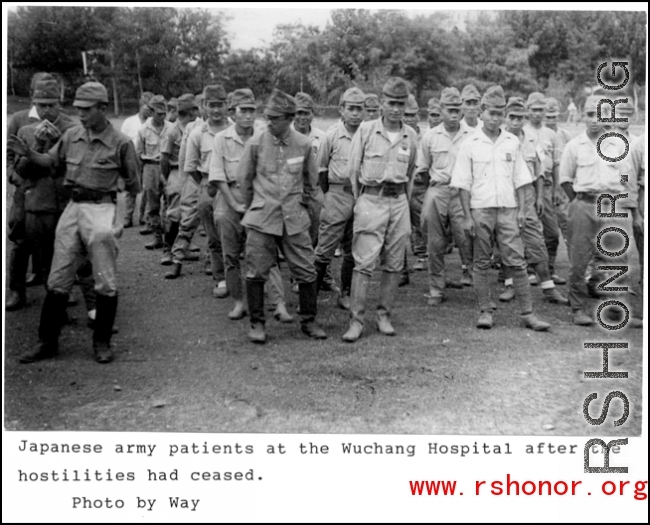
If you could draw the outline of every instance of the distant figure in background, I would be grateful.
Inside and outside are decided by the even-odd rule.
[[[366,97],[364,103],[366,117],[365,120],[367,121],[376,119],[380,117],[381,111],[379,100],[378,96],[374,94],[366,94]]]
[[[427,113],[428,111],[428,120],[429,130],[437,126],[442,123],[441,108],[440,100],[436,98],[430,98],[428,102]]]
[[[138,132],[144,123],[151,115],[151,110],[148,104],[154,93],[146,91],[141,96],[139,103],[140,108],[138,113],[125,119],[121,127],[120,131],[129,137],[135,143]],[[135,210],[137,197],[127,193],[125,203],[124,228],[129,228],[133,226],[133,217]],[[140,224],[142,226],[146,225],[145,216],[146,199],[143,192],[141,196],[140,208],[139,212]],[[140,232],[146,234],[153,233],[147,226]],[[142,180],[140,180],[140,185],[142,188]]]
[[[576,124],[577,122],[577,108],[572,98],[571,98],[569,103],[567,107],[567,111],[568,113],[567,122],[569,124]]]
[[[177,120],[178,116],[178,97],[171,97],[167,103],[167,114],[165,119],[173,124]]]

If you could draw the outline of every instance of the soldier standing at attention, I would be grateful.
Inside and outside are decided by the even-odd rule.
[[[544,125],[556,133],[556,147],[555,158],[560,159],[565,146],[572,138],[571,133],[567,130],[557,125],[560,112],[560,108],[559,104],[555,98],[551,97],[546,99],[546,113]],[[568,200],[562,188],[558,185],[554,190],[554,202],[557,215],[558,224],[566,244],[567,236],[567,212]],[[571,248],[567,243],[567,249]]]
[[[442,112],[442,124],[428,131],[424,136],[418,149],[417,172],[425,172],[429,181],[429,185],[423,206],[422,223],[426,227],[428,243],[429,297],[428,302],[429,306],[437,306],[445,300],[446,274],[444,257],[450,238],[450,230],[459,249],[462,265],[471,269],[471,252],[467,238],[463,230],[463,213],[458,190],[450,188],[449,184],[459,148],[474,131],[468,125],[461,121],[461,98],[457,88],[445,88],[441,94]],[[463,277],[470,278],[470,270],[466,268]]]
[[[417,136],[415,130],[402,122],[409,92],[406,82],[398,77],[390,77],[383,87],[382,118],[362,123],[353,138],[348,167],[348,171],[355,199],[354,216],[354,233],[352,251],[355,262],[351,294],[351,318],[348,331],[342,336],[345,342],[355,342],[362,334],[365,321],[366,299],[372,273],[378,261],[382,264],[381,289],[376,321],[377,327],[382,334],[392,336],[396,333],[389,319],[404,263],[404,256],[411,231],[408,202],[412,188],[417,148]]]
[[[442,123],[440,100],[434,97],[429,99],[427,108],[428,114],[428,119],[429,130],[437,126]]]
[[[347,90],[341,97],[339,110],[342,119],[327,132],[318,153],[317,163],[319,167],[320,184],[324,197],[318,241],[315,251],[316,268],[318,276],[318,290],[322,283],[337,246],[341,243],[343,247],[343,261],[341,267],[341,290],[338,300],[339,306],[349,311],[350,306],[350,294],[354,261],[352,254],[353,220],[354,198],[347,168],[353,138],[363,120],[365,95],[355,86]]]
[[[461,94],[463,116],[462,121],[471,128],[477,128],[479,121],[480,106],[479,105],[481,98],[479,93],[475,86],[469,84],[464,87]]]
[[[459,189],[464,215],[464,229],[474,240],[474,286],[480,310],[477,328],[490,329],[493,324],[490,302],[489,270],[495,237],[504,263],[510,267],[520,307],[520,318],[524,325],[537,331],[547,330],[551,325],[540,320],[534,315],[529,282],[527,276],[523,241],[520,234],[525,218],[524,206],[525,200],[523,186],[533,182],[521,152],[519,140],[501,127],[505,116],[506,100],[501,86],[491,86],[481,100],[481,112],[482,126],[461,145],[452,174],[451,187]]]
[[[214,202],[216,194],[215,188],[210,188],[208,182],[210,159],[213,149],[214,136],[225,129],[230,125],[227,118],[226,93],[222,85],[210,85],[204,89],[203,105],[207,116],[207,121],[196,124],[188,136],[186,149],[184,170],[188,176],[183,192],[181,206],[188,210],[182,219],[178,235],[172,249],[173,261],[172,269],[166,274],[165,278],[174,279],[180,275],[182,262],[193,235],[200,220],[207,235],[212,277],[215,282],[213,293],[214,298],[223,298],[228,295],[223,262],[223,253],[218,228],[214,220]]]
[[[142,93],[139,103],[139,112],[125,119],[121,127],[121,132],[128,136],[135,144],[140,129],[147,119],[151,117],[152,112],[149,106],[149,100],[153,97],[153,93],[147,91]],[[127,192],[125,203],[124,228],[129,228],[133,226],[133,216],[135,212],[136,202],[136,198]],[[139,215],[140,226],[145,226],[140,233],[144,235],[151,234],[152,230],[146,224],[145,214],[146,202],[144,192],[141,196]],[[140,177],[140,186],[142,187],[142,180]]]
[[[161,216],[161,198],[164,192],[164,182],[160,170],[160,148],[161,138],[170,131],[173,125],[165,119],[167,112],[166,102],[162,95],[156,95],[149,100],[149,106],[153,115],[146,121],[140,129],[135,143],[136,153],[142,165],[142,175],[146,205],[147,222],[154,235],[153,240],[145,245],[145,249],[152,250],[163,247],[163,226]]]
[[[546,103],[544,95],[538,92],[529,94],[526,104],[528,115],[528,122],[524,125],[527,135],[533,138],[540,163],[541,172],[544,183],[541,193],[543,197],[543,208],[537,211],[543,224],[545,241],[547,249],[551,274],[553,280],[556,285],[566,285],[566,280],[555,273],[555,262],[559,245],[559,227],[554,195],[555,189],[559,187],[558,177],[559,167],[559,161],[557,143],[555,132],[547,127],[543,126],[546,110]],[[532,278],[532,283],[537,284],[536,278]]]
[[[218,191],[215,214],[219,227],[223,249],[227,288],[234,301],[233,309],[227,314],[230,320],[242,319],[246,314],[239,257],[243,250],[246,239],[245,230],[241,223],[242,216],[246,211],[237,178],[237,170],[247,142],[254,134],[255,117],[257,106],[251,89],[236,89],[232,94],[230,105],[234,110],[233,116],[235,124],[215,135],[209,171],[209,185],[217,187]]]
[[[198,117],[198,108],[193,94],[185,94],[178,98],[177,119],[168,131],[161,136],[160,145],[160,167],[161,175],[165,183],[165,191],[167,198],[166,218],[163,222],[165,232],[163,240],[164,244],[163,248],[164,252],[161,261],[161,265],[171,265],[173,261],[171,250],[179,230],[181,215],[180,202],[183,183],[179,167],[179,160],[180,146],[185,128]]]
[[[241,194],[246,211],[241,224],[247,229],[246,250],[246,289],[251,325],[248,337],[252,342],[263,344],[266,340],[264,306],[264,284],[272,267],[276,264],[278,247],[282,250],[292,275],[299,286],[299,303],[302,331],[311,338],[320,339],[327,338],[324,332],[315,322],[317,307],[316,273],[314,265],[314,254],[309,233],[310,221],[308,212],[316,195],[318,180],[318,171],[311,143],[307,137],[290,128],[296,112],[296,103],[294,98],[275,88],[268,101],[265,110],[268,126],[267,130],[249,139],[243,152],[238,173]]]
[[[633,174],[634,167],[629,158],[613,163],[600,158],[596,148],[596,143],[604,132],[605,122],[600,121],[597,112],[597,105],[601,97],[592,95],[585,101],[583,118],[587,129],[568,143],[562,154],[559,177],[561,184],[569,199],[568,228],[568,243],[571,247],[570,254],[569,297],[575,325],[589,325],[593,323],[592,317],[586,312],[588,295],[585,284],[585,273],[590,260],[595,259],[594,269],[609,264],[626,265],[627,251],[616,257],[616,262],[606,261],[596,246],[595,240],[599,232],[606,226],[616,225],[626,231],[630,231],[630,221],[635,233],[643,231],[643,219],[638,209],[637,181]],[[601,194],[617,195],[628,194],[628,198],[618,198],[615,203],[616,213],[625,213],[625,217],[599,218],[596,213],[597,202]],[[615,137],[607,137],[601,141],[600,150],[608,158],[616,158],[624,154],[625,144]],[[615,323],[623,321],[624,312],[620,307],[610,306],[602,313],[602,318]],[[628,326],[641,329],[642,322],[632,316],[631,311]],[[605,245],[608,237],[603,236],[603,249],[615,251],[621,249]],[[594,279],[599,283],[605,281],[602,275],[595,275]],[[607,296],[616,299],[618,293],[610,292]],[[628,182],[621,182],[622,175],[628,175]],[[601,109],[608,113],[608,105],[604,104]],[[621,279],[617,279],[616,286],[622,286]],[[615,206],[611,203],[612,212]]]
[[[47,154],[36,153],[19,138],[9,138],[9,145],[18,154],[25,156],[30,162],[46,168],[53,167],[64,177],[64,184],[71,192],[71,198],[57,225],[53,262],[47,285],[48,291],[42,308],[39,329],[39,347],[21,356],[21,363],[28,363],[57,356],[58,350],[58,339],[65,317],[68,294],[74,284],[78,261],[87,252],[92,265],[97,295],[96,318],[94,325],[93,344],[96,362],[107,363],[113,359],[110,343],[117,307],[116,260],[118,252],[115,223],[117,182],[118,177],[122,177],[127,191],[135,195],[139,190],[138,163],[132,141],[125,135],[113,128],[106,116],[108,101],[107,90],[101,83],[89,82],[82,85],[76,92],[74,104],[79,110],[81,125],[68,129]]]
[[[539,217],[539,212],[544,205],[543,189],[544,179],[541,174],[541,164],[536,149],[535,139],[524,130],[524,118],[526,111],[523,99],[516,97],[510,97],[506,109],[506,131],[513,134],[519,139],[521,152],[533,179],[533,184],[527,184],[523,186],[525,205],[525,219],[521,233],[524,243],[526,259],[529,268],[533,270],[539,279],[543,295],[550,302],[568,306],[568,300],[557,291],[551,277],[548,260],[548,255],[544,241],[543,226]],[[509,302],[515,298],[512,278],[506,277],[505,282],[505,290],[498,299],[503,302]],[[510,270],[505,264],[502,268],[507,276]]]
[[[56,224],[67,202],[61,179],[52,179],[53,170],[30,163],[25,157],[16,157],[14,167],[15,173],[22,181],[21,188],[24,193],[24,239],[14,244],[11,251],[8,280],[10,292],[5,306],[5,310],[17,310],[26,304],[26,275],[29,255],[32,254],[34,273],[46,279],[49,274],[53,255]],[[32,102],[41,120],[20,128],[17,134],[30,148],[39,153],[46,153],[59,139],[64,132],[75,124],[71,118],[60,112],[60,91],[58,83],[53,80],[36,81],[32,96]]]
[[[364,103],[365,111],[365,121],[374,120],[380,118],[381,114],[381,109],[379,101],[378,96],[374,94],[366,94]]]

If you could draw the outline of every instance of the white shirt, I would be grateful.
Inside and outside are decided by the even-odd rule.
[[[121,127],[121,132],[128,136],[135,143],[138,136],[138,133],[141,128],[143,124],[140,119],[139,113],[125,119]]]

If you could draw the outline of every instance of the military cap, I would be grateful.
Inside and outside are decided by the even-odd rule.
[[[167,103],[167,107],[168,106],[176,108],[178,107],[178,98],[176,97],[171,97]]]
[[[554,97],[549,97],[545,99],[546,105],[546,116],[558,116],[560,112],[560,107],[558,102]]]
[[[60,97],[60,90],[58,82],[53,79],[51,80],[45,80],[37,81],[33,90],[32,101],[35,103],[53,103],[59,101]]]
[[[390,77],[386,82],[383,87],[382,92],[384,96],[391,98],[400,100],[407,99],[409,94],[409,89],[407,84],[405,80],[399,77]]]
[[[628,102],[626,102],[620,103],[616,105],[616,112],[619,114],[625,114],[629,115],[633,114],[635,110],[634,106],[630,101],[630,97],[626,97],[628,98]],[[613,97],[611,101],[614,101]]]
[[[526,113],[526,108],[524,100],[520,97],[510,97],[507,103],[506,108],[506,113],[508,114],[524,116]]]
[[[345,91],[342,95],[340,99],[340,105],[347,103],[363,106],[367,97],[364,94],[359,88],[355,87],[351,87]]]
[[[294,97],[297,109],[313,110],[313,106],[314,106],[312,97],[308,94],[303,92],[298,92]]]
[[[296,102],[294,98],[288,94],[277,89],[274,89],[267,102],[265,109],[265,113],[270,116],[274,116],[295,115],[296,111]]]
[[[429,114],[432,113],[440,114],[441,106],[439,99],[433,97],[429,99],[428,104],[427,110]]]
[[[108,103],[108,94],[104,85],[98,82],[94,82],[86,82],[77,89],[73,105],[77,107],[91,107],[98,103]]]
[[[152,92],[146,91],[144,92],[143,92],[140,98],[139,103],[140,106],[147,105],[148,107],[149,102],[154,95]]]
[[[200,94],[195,95],[195,104],[200,108],[204,99],[204,97],[202,93],[198,93]]]
[[[251,89],[247,88],[242,88],[234,91],[231,96],[231,100],[230,107],[250,108],[255,109],[257,108],[254,95]]]
[[[380,106],[378,96],[375,94],[366,94],[364,102],[364,106],[367,108],[377,108]]]
[[[414,95],[410,94],[409,94],[407,99],[405,112],[410,114],[417,113],[419,110],[419,106],[416,99],[415,99]]]
[[[221,84],[217,84],[215,85],[209,85],[204,88],[203,95],[204,101],[206,102],[209,100],[219,100],[226,101],[227,97],[227,93]]]
[[[457,88],[453,87],[448,87],[443,89],[440,100],[441,106],[448,107],[454,107],[459,108],[462,104],[461,96]]]
[[[526,104],[527,109],[536,108],[541,108],[546,109],[545,97],[542,93],[538,92],[534,92],[529,94]]]
[[[38,72],[33,75],[30,85],[30,92],[33,92],[35,88],[38,81],[51,80],[55,80],[55,79],[51,74],[44,72]]]
[[[480,94],[475,86],[471,84],[467,84],[463,89],[461,94],[461,98],[463,102],[470,100],[477,100],[477,101],[481,100]]]
[[[195,100],[194,95],[190,94],[182,94],[178,99],[178,103],[177,110],[180,112],[186,112],[199,107]]]
[[[148,105],[152,110],[162,112],[166,112],[167,108],[165,98],[161,95],[155,95],[150,100]]]
[[[481,103],[488,107],[498,109],[504,109],[506,106],[506,102],[505,95],[503,89],[500,85],[496,85],[488,88],[484,94],[482,98]]]

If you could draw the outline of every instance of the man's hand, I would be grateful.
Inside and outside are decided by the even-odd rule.
[[[519,209],[518,208],[517,217],[517,223],[520,230],[522,230],[524,226],[525,222],[525,214],[523,210]]]
[[[16,155],[28,157],[30,148],[26,142],[21,138],[15,135],[11,135],[7,141],[7,147],[13,151]]]
[[[538,217],[541,217],[543,213],[544,209],[544,200],[542,195],[541,194],[537,196],[535,204],[535,207]]]
[[[472,218],[467,216],[463,219],[462,226],[463,224],[463,229],[467,235],[468,235],[473,238],[476,235],[475,230],[475,226],[474,222]]]

